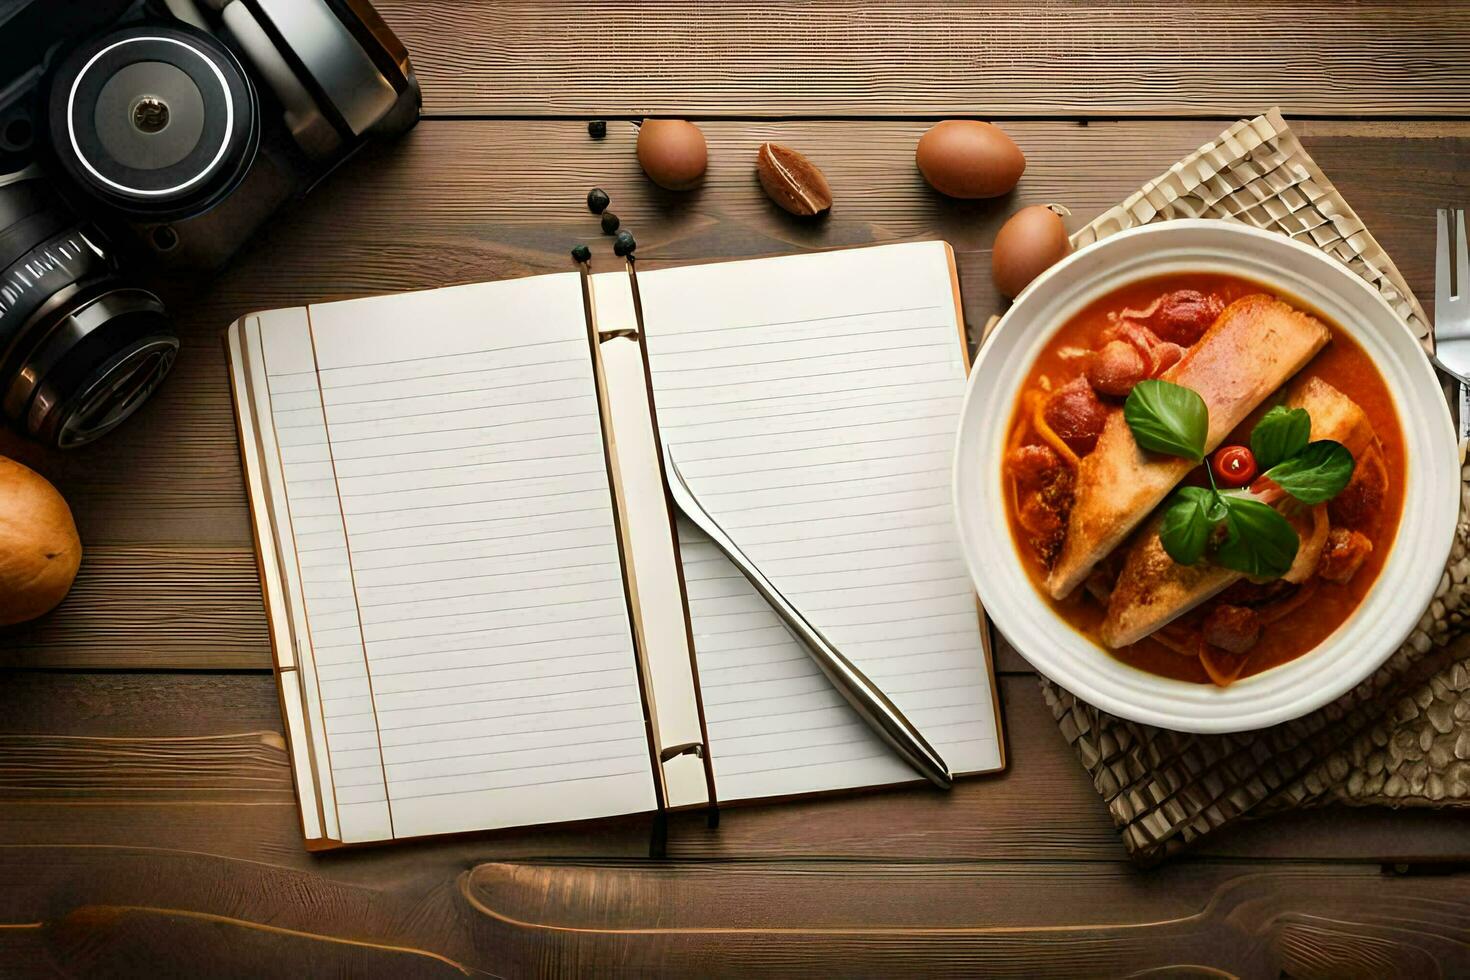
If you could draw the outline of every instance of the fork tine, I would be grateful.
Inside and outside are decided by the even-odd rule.
[[[1470,247],[1467,247],[1466,218],[1464,209],[1455,209],[1453,213],[1456,227],[1456,275],[1454,291],[1455,298],[1460,301],[1470,298]]]
[[[1436,326],[1438,326],[1450,299],[1451,292],[1450,279],[1450,267],[1449,210],[1439,208],[1436,215],[1437,219],[1435,281]]]

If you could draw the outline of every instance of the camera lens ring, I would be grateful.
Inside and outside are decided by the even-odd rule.
[[[253,162],[259,143],[259,108],[253,84],[231,51],[209,35],[180,24],[139,24],[114,31],[77,48],[55,68],[49,80],[50,147],[59,165],[87,193],[127,213],[156,218],[198,213],[213,205],[236,187]],[[173,118],[153,132],[137,125],[137,107],[146,99],[173,102]]]
[[[25,412],[25,428],[32,436],[60,448],[72,448],[94,440],[119,425],[143,404],[172,366],[180,343],[168,328],[168,319],[161,302],[151,292],[133,287],[109,288],[74,306],[60,317],[27,365],[12,382],[12,389],[22,388],[21,400],[29,405]]]
[[[40,242],[0,271],[0,379],[19,371],[45,329],[39,325],[49,322],[82,293],[99,283],[106,284],[112,281],[111,268],[104,255],[75,228],[68,228]],[[7,408],[4,395],[0,395],[0,408]]]
[[[74,448],[100,438],[131,416],[147,399],[173,366],[179,343],[173,336],[150,339],[117,355],[113,361],[97,372],[94,385],[80,393],[73,406],[52,414],[54,425],[39,417],[32,422],[36,436],[63,449]]]

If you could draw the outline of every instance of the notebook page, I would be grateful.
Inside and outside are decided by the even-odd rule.
[[[381,806],[389,836],[406,837],[647,811],[656,804],[578,279],[568,274],[313,306],[300,330],[265,337],[276,424],[302,576],[343,839],[353,839],[345,811]]]
[[[640,276],[660,431],[695,494],[772,582],[902,709],[957,773],[998,768],[1001,760],[989,670],[984,658],[977,606],[951,527],[950,460],[966,379],[947,249],[942,243],[922,243],[662,271]],[[701,533],[685,522],[680,532],[701,685],[718,789],[723,800],[872,785],[915,778],[914,773],[862,724],[762,599]]]

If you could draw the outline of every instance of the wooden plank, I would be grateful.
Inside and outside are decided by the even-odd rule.
[[[267,667],[259,597],[247,566],[251,545],[219,331],[246,311],[325,299],[565,270],[571,243],[592,241],[600,268],[611,268],[610,247],[583,203],[589,186],[607,188],[615,210],[638,235],[644,267],[884,241],[944,237],[958,250],[967,314],[973,325],[1003,305],[990,282],[990,242],[1003,219],[1020,206],[1054,200],[1070,205],[1080,225],[1221,129],[1215,122],[1013,123],[1007,126],[1031,157],[1030,170],[1013,196],[990,202],[953,202],[930,192],[912,166],[912,146],[924,127],[914,122],[706,123],[714,154],[706,187],[687,196],[661,191],[642,177],[633,155],[633,126],[615,122],[606,141],[592,142],[575,121],[425,123],[404,142],[354,162],[317,193],[290,211],[228,271],[210,283],[164,282],[159,286],[177,316],[186,342],[173,375],[136,419],[94,446],[68,453],[48,452],[0,429],[0,453],[17,456],[53,479],[70,501],[88,551],[77,595],[46,622],[0,633],[0,664],[83,667]],[[1470,166],[1470,123],[1300,123],[1305,141],[1426,300],[1432,295],[1431,206],[1465,196]],[[761,193],[751,169],[755,148],[769,138],[808,152],[827,172],[837,200],[831,217],[804,223],[776,209]],[[1006,655],[1003,669],[1026,669],[1023,662]]]
[[[492,860],[457,868],[430,855],[374,864],[350,856],[299,870],[170,850],[59,845],[0,850],[2,933],[20,932],[65,975],[259,975],[286,972],[446,976],[491,973],[501,976],[602,975],[613,965],[681,976],[745,976],[749,974],[1078,976],[1151,972],[1197,976],[1456,976],[1470,966],[1470,880],[1460,876],[1394,877],[1357,865],[1227,863],[1174,865],[1148,874],[1104,862],[1045,863],[912,861],[900,863],[785,861],[626,863],[595,860]],[[13,975],[25,964],[0,959],[0,970]]]
[[[437,114],[610,116],[685,115],[700,117],[844,116],[1234,116],[1280,104],[1293,113],[1319,115],[1464,115],[1470,112],[1470,80],[1460,68],[1470,59],[1470,17],[1462,4],[1365,2],[1328,8],[1314,2],[1160,3],[1033,4],[1008,0],[874,4],[856,0],[822,0],[774,9],[755,0],[629,4],[606,0],[551,4],[529,0],[469,4],[454,0],[379,0],[378,8],[409,48],[424,89],[426,111]]]
[[[267,674],[68,674],[9,672],[0,679],[0,845],[144,846],[309,870],[319,865],[303,851],[273,679]],[[817,856],[848,861],[908,861],[919,855],[938,861],[1121,861],[1124,854],[1101,801],[1050,718],[1032,677],[1004,678],[1001,689],[1013,768],[1005,776],[962,781],[949,795],[911,789],[726,810],[719,831],[710,832],[697,814],[679,814],[671,823],[670,854],[683,861],[801,860]],[[1332,810],[1293,815],[1226,832],[1198,854],[1251,861],[1281,857],[1376,863],[1444,862],[1467,856],[1462,821],[1448,814]],[[633,820],[530,830],[359,852],[351,861],[369,875],[412,854],[424,862],[462,868],[477,862],[551,856],[635,859],[647,854],[647,821]]]
[[[817,864],[795,861],[780,864],[686,865],[632,868],[572,865],[480,865],[459,882],[462,896],[478,914],[471,927],[482,943],[496,943],[518,972],[587,971],[618,958],[683,975],[801,974],[1047,976],[1234,976],[1455,975],[1470,966],[1470,879],[1388,878],[1356,868],[1310,866],[1174,866],[1147,876],[1108,866],[1074,865]]]

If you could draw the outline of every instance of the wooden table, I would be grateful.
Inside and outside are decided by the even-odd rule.
[[[247,309],[569,269],[568,246],[598,236],[582,199],[593,184],[608,189],[647,266],[856,243],[943,236],[956,247],[972,326],[1000,306],[989,277],[989,245],[1002,219],[1021,205],[1057,201],[1086,220],[1237,119],[1278,104],[1427,304],[1432,298],[1432,208],[1470,202],[1470,9],[1458,3],[1054,5],[814,0],[785,8],[740,2],[380,0],[382,13],[409,45],[424,87],[425,120],[401,143],[368,153],[281,219],[218,281],[161,285],[185,335],[175,374],[134,422],[96,447],[62,456],[3,435],[0,447],[54,479],[72,504],[88,553],[73,594],[53,616],[0,638],[0,974],[425,974],[850,972],[879,973],[1322,975],[1470,970],[1470,878],[1453,872],[1470,853],[1470,826],[1453,814],[1323,811],[1249,825],[1149,873],[1128,867],[1105,810],[1051,720],[1026,661],[1007,649],[998,665],[1012,764],[1007,776],[967,782],[946,797],[918,790],[732,811],[715,833],[692,817],[672,822],[668,862],[648,862],[643,823],[525,832],[311,857],[302,848],[275,695],[219,334]],[[1028,155],[1028,172],[1010,200],[953,202],[929,192],[912,166],[913,143],[934,118],[963,115],[1000,120]],[[634,121],[646,114],[688,115],[702,122],[712,162],[702,191],[664,194],[642,179],[633,157]],[[763,198],[751,169],[755,147],[767,138],[804,150],[826,169],[838,203],[826,222],[798,224]],[[587,138],[588,117],[610,120],[605,142]]]

